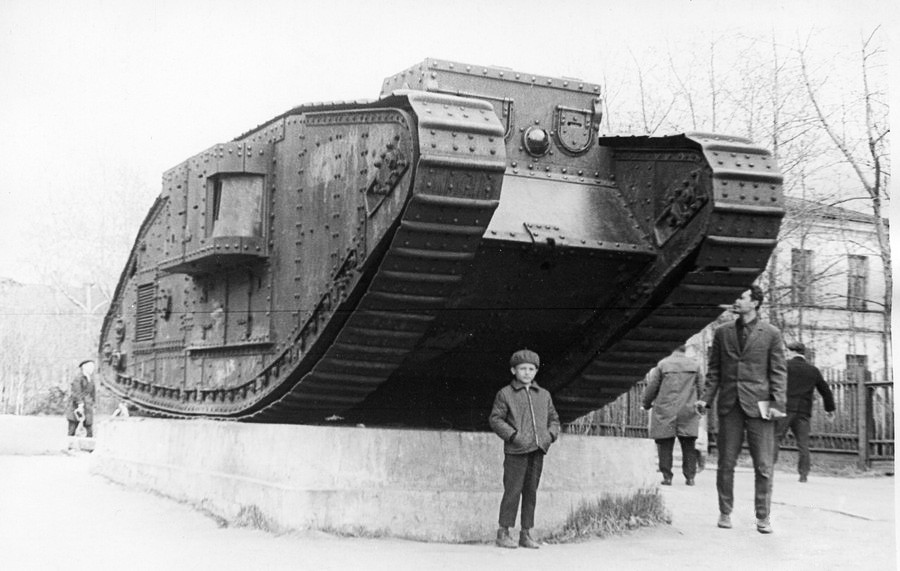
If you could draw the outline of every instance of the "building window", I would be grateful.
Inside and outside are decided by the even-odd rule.
[[[208,229],[209,235],[216,237],[261,237],[262,218],[263,177],[252,175],[229,175],[218,176],[212,180],[210,222]]]
[[[860,380],[869,381],[870,380],[870,373],[868,370],[868,359],[867,355],[851,355],[849,354],[845,356],[846,362],[846,373],[848,381],[857,382]]]
[[[791,270],[792,268],[792,303],[795,305],[809,305],[813,304],[812,297],[812,250],[796,249],[792,249]]]
[[[868,258],[865,256],[851,255],[848,258],[848,282],[847,305],[848,309],[861,310],[866,310],[866,306],[868,271]]]

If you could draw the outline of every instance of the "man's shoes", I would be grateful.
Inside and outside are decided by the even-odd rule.
[[[685,482],[687,486],[694,486],[695,484],[694,478],[686,478],[686,482]]]
[[[727,529],[731,529],[732,527],[731,519],[729,514],[720,514],[717,525],[720,528]]]
[[[764,534],[768,534],[773,533],[773,529],[770,522],[770,519],[767,517],[762,519],[757,519],[757,532]]]
[[[522,529],[520,532],[519,546],[532,549],[537,549],[541,546],[532,538],[529,529]]]
[[[518,546],[511,536],[508,528],[502,527],[498,529],[496,543],[498,547],[514,549]]]
[[[672,484],[672,477],[670,476],[664,476],[663,480],[660,485],[671,486]]]
[[[801,474],[799,478],[799,482],[804,483],[808,482],[807,481],[807,475],[803,474]]]

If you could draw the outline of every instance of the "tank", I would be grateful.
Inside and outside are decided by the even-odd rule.
[[[161,192],[142,223],[102,327],[100,345],[101,379],[114,394],[153,414],[278,423],[338,423],[484,430],[495,392],[510,380],[509,355],[526,346],[543,358],[537,381],[550,391],[564,423],[603,406],[633,386],[662,357],[713,320],[759,276],[773,250],[783,214],[781,175],[769,152],[742,138],[700,132],[661,136],[600,136],[601,96],[598,84],[430,59],[385,80],[378,99],[301,105],[229,141],[209,148],[164,173]]]

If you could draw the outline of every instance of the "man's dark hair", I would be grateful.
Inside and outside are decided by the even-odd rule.
[[[787,349],[802,355],[805,355],[806,351],[805,345],[801,342],[791,342],[786,345]]]
[[[750,297],[752,301],[758,302],[757,307],[756,306],[757,311],[760,309],[764,299],[764,292],[760,287],[756,285],[752,285],[749,289],[750,289]]]

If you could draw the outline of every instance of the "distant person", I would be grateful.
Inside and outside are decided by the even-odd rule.
[[[793,432],[798,450],[798,470],[800,482],[807,482],[810,469],[810,453],[809,449],[810,429],[810,420],[815,389],[822,396],[826,417],[830,422],[834,417],[835,404],[832,392],[817,368],[806,361],[806,349],[804,344],[800,342],[787,343],[787,416],[776,420],[776,434],[777,438],[773,462],[777,463],[780,444],[789,429]]]
[[[649,436],[655,440],[657,446],[659,470],[663,475],[662,485],[671,485],[673,477],[672,467],[674,442],[677,436],[682,452],[682,470],[686,485],[693,486],[697,468],[697,459],[698,453],[695,449],[700,416],[695,406],[701,389],[698,363],[686,355],[686,348],[683,344],[669,356],[660,361],[648,374],[648,383],[643,393],[642,401],[644,410],[652,410],[650,422]]]
[[[79,365],[79,371],[71,382],[66,404],[66,418],[68,422],[68,436],[75,436],[79,423],[83,424],[87,437],[92,437],[93,412],[96,396],[96,391],[93,379],[95,364],[93,360],[84,360]]]
[[[733,303],[732,312],[738,315],[737,320],[721,326],[714,332],[703,399],[697,402],[698,411],[703,411],[717,394],[718,434],[717,442],[718,462],[717,487],[720,514],[717,527],[732,528],[732,522],[734,470],[746,431],[748,446],[755,472],[755,508],[757,531],[765,534],[772,533],[770,515],[775,437],[775,424],[772,418],[784,414],[786,403],[786,369],[782,337],[779,329],[760,320],[758,313],[764,297],[760,287],[753,286]]]
[[[524,349],[514,353],[509,362],[514,379],[497,393],[489,419],[490,427],[504,442],[504,473],[503,477],[504,493],[500,504],[499,527],[496,543],[500,547],[515,548],[517,544],[510,535],[510,528],[514,527],[521,497],[521,528],[518,545],[526,548],[539,548],[532,535],[537,491],[542,471],[543,459],[551,444],[557,439],[560,429],[560,422],[549,392],[538,386],[534,379],[540,365],[539,355],[532,351]]]
[[[115,409],[110,417],[125,418],[129,417],[129,410],[127,405],[125,401],[120,401]]]

